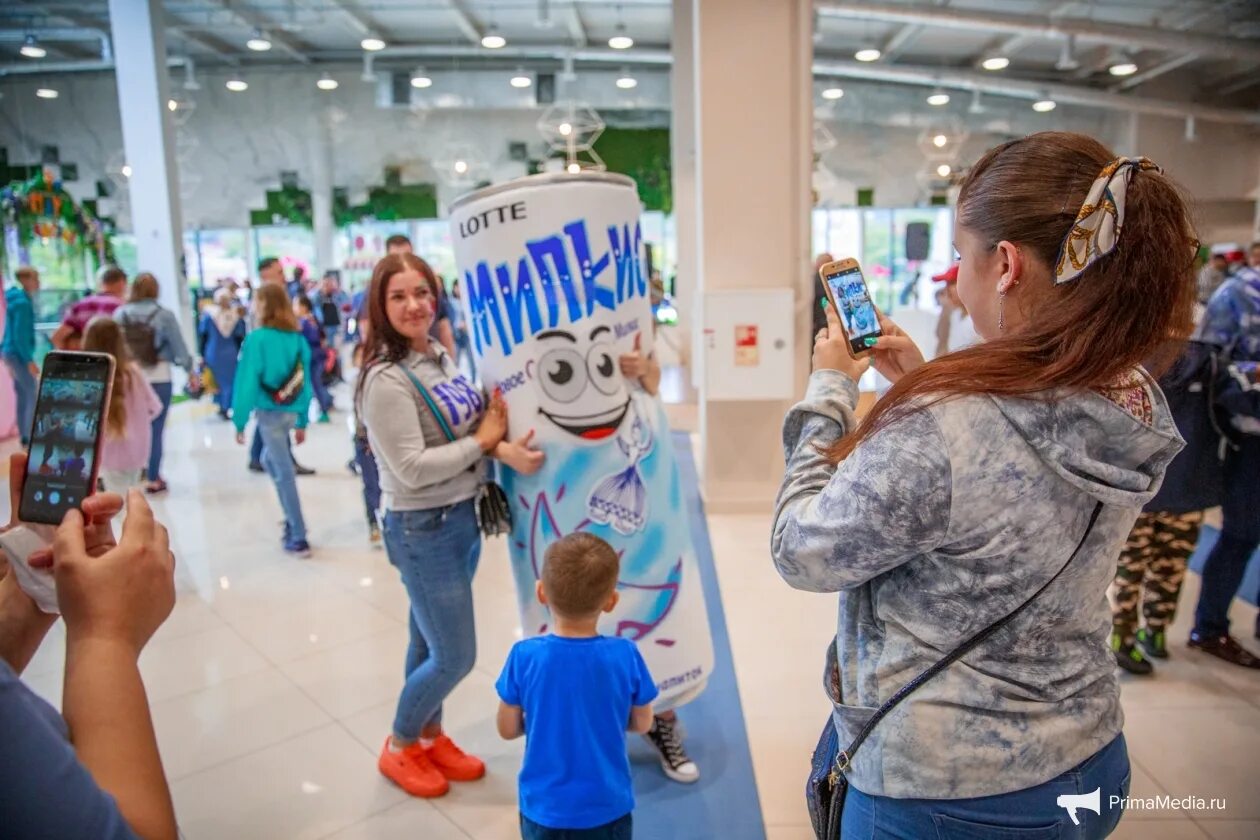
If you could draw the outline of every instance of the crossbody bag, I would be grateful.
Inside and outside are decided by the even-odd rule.
[[[483,472],[478,494],[475,500],[475,510],[481,532],[485,537],[494,537],[509,534],[512,528],[512,515],[506,494],[498,483],[486,477]],[[441,411],[426,388],[414,374],[403,365],[398,366],[405,373],[435,419],[448,442],[454,443],[457,438]]]
[[[873,714],[846,749],[841,750],[834,722],[829,716],[814,752],[805,794],[813,829],[818,840],[839,840],[844,800],[848,785],[846,774],[858,749],[879,722],[910,695],[950,665],[964,656],[1008,624],[1048,589],[1063,573],[1079,554],[1091,534],[1103,508],[1102,502],[1096,502],[1084,534],[1065,563],[1049,580],[1017,607],[961,643],[940,660],[925,670],[895,693]]]

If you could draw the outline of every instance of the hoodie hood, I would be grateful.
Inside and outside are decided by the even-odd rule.
[[[1149,426],[1097,392],[1076,390],[1054,393],[1047,399],[991,398],[1005,418],[1050,469],[1068,482],[1103,503],[1139,509],[1157,493],[1168,465],[1184,445],[1162,391],[1152,382],[1150,386],[1154,420]]]

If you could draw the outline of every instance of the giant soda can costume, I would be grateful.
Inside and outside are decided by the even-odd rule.
[[[587,531],[607,540],[620,554],[619,606],[601,619],[600,632],[636,640],[661,693],[657,708],[668,709],[695,697],[708,679],[714,658],[700,576],[690,538],[681,482],[661,401],[621,375],[619,356],[652,347],[653,324],[640,223],[640,205],[633,180],[617,174],[540,174],[479,191],[459,199],[451,210],[452,236],[470,338],[487,389],[501,388],[509,407],[510,437],[517,438],[534,429],[534,442],[546,452],[545,466],[531,477],[503,469],[502,482],[512,504],[514,521],[510,549],[524,633],[547,633],[551,617],[534,595],[547,546],[568,532]]]

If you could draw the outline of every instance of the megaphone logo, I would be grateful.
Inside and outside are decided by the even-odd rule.
[[[1100,796],[1100,787],[1091,793],[1075,795],[1062,795],[1057,798],[1057,805],[1067,811],[1074,825],[1080,825],[1077,813],[1078,808],[1088,809],[1097,815],[1101,813]]]

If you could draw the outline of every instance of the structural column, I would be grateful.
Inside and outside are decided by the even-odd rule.
[[[173,125],[167,106],[169,98],[162,3],[158,0],[110,0],[109,7],[125,158],[131,169],[129,184],[131,214],[140,269],[154,274],[159,279],[161,302],[176,313],[188,340],[192,335],[192,316],[183,259],[182,227]]]
[[[333,153],[329,123],[329,115],[325,109],[314,113],[312,130],[308,133],[311,164],[311,182],[313,229],[315,244],[315,272],[324,272],[334,267],[334,251],[335,225],[333,213]]]
[[[675,83],[675,131],[695,135],[676,139],[676,152],[694,139],[694,185],[675,175],[676,190],[687,188],[695,200],[677,199],[680,256],[695,253],[697,300],[694,320],[706,342],[703,319],[715,292],[790,289],[795,335],[789,343],[794,363],[783,374],[793,380],[790,393],[802,394],[808,371],[808,301],[813,300],[809,243],[812,112],[812,5],[810,0],[679,0],[675,5],[675,72],[683,82],[691,75],[691,102]],[[790,399],[715,400],[705,376],[700,377],[700,417],[703,450],[701,476],[708,509],[718,512],[759,511],[770,509],[783,468],[780,426]],[[694,222],[694,230],[682,216],[686,213]]]
[[[673,0],[673,20],[671,90],[671,175],[675,226],[677,267],[674,301],[678,314],[678,334],[687,350],[679,355],[688,360],[691,385],[698,389],[701,383],[703,357],[697,307],[699,303],[696,216],[698,198],[696,180],[696,101],[694,43],[694,0]]]

